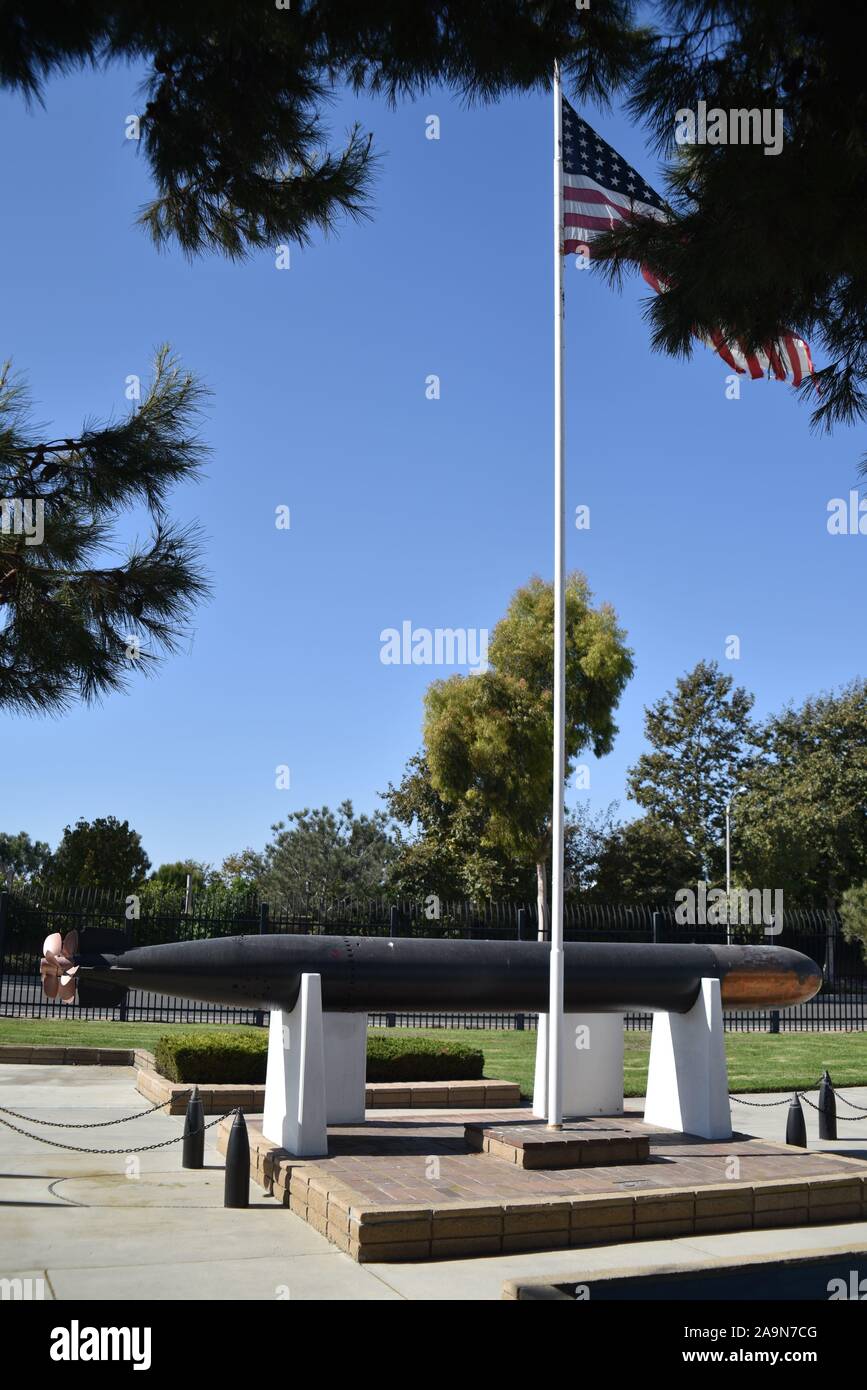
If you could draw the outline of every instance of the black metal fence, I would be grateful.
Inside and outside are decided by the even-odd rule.
[[[315,901],[311,897],[270,904],[236,893],[194,902],[189,912],[181,900],[78,889],[67,891],[31,888],[0,894],[0,1017],[66,1017],[194,1023],[262,1023],[262,1016],[252,1011],[133,991],[117,1010],[97,1010],[48,1000],[42,996],[38,967],[46,935],[103,926],[123,930],[129,945],[260,932],[312,934],[421,936],[475,939],[536,939],[536,905],[448,903],[430,897],[422,901]],[[571,902],[565,908],[564,932],[567,940],[690,942],[747,944],[767,940],[802,951],[823,968],[824,985],[812,1002],[787,1011],[757,1010],[725,1014],[726,1028],[738,1031],[849,1031],[867,1028],[867,967],[859,943],[844,940],[837,915],[821,910],[787,910],[781,931],[769,938],[758,927],[679,925],[672,905],[653,908]],[[434,1027],[535,1028],[535,1014],[399,1014],[371,1014],[371,1022],[378,1026]],[[627,1028],[649,1028],[650,1015],[627,1015]]]

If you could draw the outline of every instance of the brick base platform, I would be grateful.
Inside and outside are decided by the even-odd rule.
[[[627,1115],[597,1122],[649,1138],[649,1157],[644,1163],[551,1170],[527,1169],[489,1153],[467,1151],[464,1131],[479,1115],[406,1114],[369,1118],[363,1126],[329,1127],[329,1156],[313,1160],[298,1160],[262,1137],[260,1121],[248,1118],[252,1177],[272,1195],[358,1261],[421,1260],[581,1246],[733,1230],[840,1222],[867,1218],[867,1163],[837,1155],[819,1154],[741,1135],[719,1144],[653,1128]],[[529,1112],[513,1110],[486,1115],[486,1124],[522,1125]],[[219,1126],[218,1146],[224,1151],[230,1124]],[[735,1159],[737,1179],[729,1179]]]
[[[560,1130],[550,1130],[542,1119],[518,1124],[486,1123],[473,1122],[465,1127],[465,1136],[468,1149],[493,1155],[523,1168],[556,1169],[641,1163],[648,1159],[650,1150],[650,1134],[639,1134],[614,1122],[566,1120]]]

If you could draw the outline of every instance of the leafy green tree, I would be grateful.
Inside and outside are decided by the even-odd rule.
[[[213,876],[209,865],[191,859],[162,864],[149,876],[149,884],[182,894],[186,891],[187,875],[191,877],[191,885],[193,893],[200,893]]]
[[[843,934],[847,940],[859,942],[864,956],[867,961],[867,881],[847,888],[841,899],[840,910]]]
[[[355,816],[351,800],[345,800],[334,813],[327,807],[297,811],[272,827],[274,838],[265,848],[265,869],[260,888],[267,895],[291,897],[309,894],[314,900],[332,900],[350,897],[372,897],[382,892],[394,846],[387,831],[388,818],[383,811]]]
[[[150,867],[150,861],[142,846],[140,835],[130,828],[128,821],[109,816],[89,822],[82,818],[72,827],[67,826],[53,858],[51,869],[52,882],[65,887],[90,887],[122,890],[137,887],[143,882]]]
[[[241,851],[232,853],[224,858],[219,871],[221,879],[227,886],[251,890],[258,887],[264,872],[264,859],[262,854],[248,847]]]
[[[565,888],[570,899],[577,902],[603,900],[596,890],[600,860],[617,829],[615,819],[618,803],[614,802],[594,813],[586,803],[580,803],[567,813],[565,824]]]
[[[435,788],[423,753],[411,758],[399,787],[390,786],[384,797],[389,815],[395,823],[395,856],[389,868],[389,885],[398,895],[422,899],[435,893],[440,899],[526,903],[535,897],[537,888],[535,868],[485,839],[486,817],[483,806],[468,800],[448,801]],[[565,871],[567,892],[585,894],[593,882],[600,848],[610,831],[611,808],[595,815],[581,806],[567,814],[565,825]]]
[[[762,754],[746,780],[747,793],[738,798],[733,840],[736,860],[751,884],[782,889],[791,903],[825,905],[833,909],[846,890],[867,880],[867,680],[857,679],[838,692],[808,698],[800,708],[790,707],[770,719],[762,730]]]
[[[598,858],[592,896],[599,901],[639,906],[656,907],[673,902],[675,893],[682,887],[695,886],[702,874],[701,860],[680,829],[648,815],[631,822],[615,827],[603,846]]]
[[[506,614],[492,633],[487,671],[432,683],[425,697],[424,748],[433,786],[446,801],[457,803],[484,820],[480,842],[535,868],[540,926],[547,921],[547,864],[551,849],[554,611],[553,586],[535,578],[513,596]],[[566,775],[568,781],[579,753],[588,746],[597,757],[611,750],[616,730],[612,713],[633,670],[631,655],[611,605],[595,607],[584,575],[572,573],[566,586]]]
[[[0,832],[0,884],[4,885],[8,878],[23,880],[43,876],[51,856],[50,846],[45,842],[33,841],[27,832],[21,831],[16,834]]]
[[[461,899],[507,901],[526,901],[533,893],[532,872],[496,846],[482,843],[485,821],[484,810],[466,802],[448,801],[435,789],[424,754],[416,754],[409,762],[403,778],[397,788],[390,784],[384,798],[389,817],[394,823],[395,854],[388,871],[388,886],[399,895],[421,899],[433,893],[445,901]]]
[[[7,371],[0,373],[0,497],[5,499],[0,541],[0,706],[31,713],[63,711],[76,697],[87,701],[126,687],[133,672],[150,673],[162,653],[173,651],[184,635],[193,606],[208,590],[199,566],[195,533],[166,521],[165,504],[172,485],[195,476],[205,451],[192,432],[204,392],[163,347],[157,354],[152,382],[137,408],[119,423],[84,428],[78,437],[53,440],[36,437],[28,418],[26,391]],[[107,564],[116,516],[133,505],[145,505],[154,526],[149,542],[134,545],[121,564]]]
[[[722,674],[717,663],[702,661],[676,682],[676,689],[645,710],[645,735],[653,751],[643,754],[626,775],[629,795],[658,821],[676,830],[700,861],[705,879],[718,875],[722,861],[726,801],[742,781],[754,755],[757,734],[750,717],[754,697],[742,687],[735,687],[731,676]]]

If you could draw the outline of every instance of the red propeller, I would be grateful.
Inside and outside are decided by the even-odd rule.
[[[40,969],[44,994],[50,999],[57,997],[64,1003],[74,1003],[76,992],[75,976],[79,967],[73,964],[73,957],[78,953],[78,931],[72,930],[63,937],[57,932],[51,934],[45,939]]]

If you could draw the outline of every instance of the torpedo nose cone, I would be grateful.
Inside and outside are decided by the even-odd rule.
[[[820,967],[810,958],[799,952],[785,948],[773,948],[772,956],[765,960],[759,958],[764,954],[760,947],[749,948],[755,952],[755,968],[736,966],[723,975],[721,983],[722,1007],[730,1009],[786,1008],[806,1003],[814,997],[822,986],[823,976]]]

